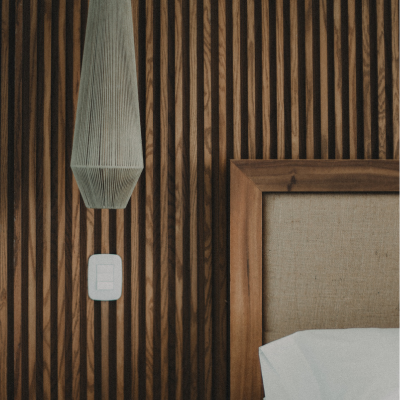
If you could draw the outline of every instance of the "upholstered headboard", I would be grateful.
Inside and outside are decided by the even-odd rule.
[[[398,256],[399,206],[398,197],[398,161],[364,160],[355,161],[333,160],[326,161],[310,160],[250,161],[231,161],[231,185],[230,348],[231,399],[262,399],[262,386],[258,350],[261,345],[299,330],[360,327],[399,327],[399,279]]]

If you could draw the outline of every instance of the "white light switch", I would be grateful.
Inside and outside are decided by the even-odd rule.
[[[110,301],[119,299],[122,293],[122,260],[120,256],[112,254],[96,254],[89,257],[88,274],[88,292],[89,296],[92,300],[105,301]]]
[[[113,273],[114,265],[97,265],[97,290],[113,290],[114,286],[114,280]]]

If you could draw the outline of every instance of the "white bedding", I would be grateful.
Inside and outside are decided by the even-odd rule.
[[[266,400],[399,400],[399,329],[364,328],[364,329],[317,330],[301,331],[293,334],[260,347],[259,352]]]

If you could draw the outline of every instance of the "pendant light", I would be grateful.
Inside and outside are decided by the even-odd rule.
[[[140,122],[132,16],[131,0],[90,0],[77,109],[71,161],[71,167],[84,201],[87,208],[106,208],[110,209],[125,208],[143,169],[143,157]]]

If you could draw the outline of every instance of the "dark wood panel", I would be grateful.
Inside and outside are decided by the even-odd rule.
[[[329,102],[328,101],[328,70],[327,66],[328,62],[328,50],[327,27],[327,0],[320,0],[319,5],[320,9],[320,75],[321,111],[320,120],[321,118],[321,159],[329,159],[329,137],[328,118],[329,114],[328,109]]]
[[[249,159],[256,159],[256,139],[255,112],[256,108],[255,99],[255,57],[256,59],[255,50],[255,9],[254,0],[247,0],[247,51],[248,73],[247,83],[248,89],[248,139]]]
[[[161,0],[160,9],[161,18],[160,27],[160,258],[161,302],[161,333],[162,341],[161,345],[160,364],[161,371],[160,382],[160,386],[161,398],[168,399],[169,371],[168,345],[170,332],[169,331],[168,312],[169,302],[169,260],[168,256],[169,250],[169,209],[168,205],[169,195],[169,179],[168,175],[169,167],[169,155],[168,157],[169,143],[168,108],[169,91],[168,66],[168,42],[172,39],[168,37],[168,0]],[[192,27],[193,21],[190,22]]]
[[[0,13],[1,33],[0,66],[0,168],[0,398],[7,398],[7,384],[8,368],[7,364],[8,332],[8,295],[7,291],[8,275],[8,210],[11,205],[8,204],[8,148],[9,142],[8,138],[9,124],[8,118],[9,108],[8,100],[9,98],[9,84],[8,80],[9,74],[9,2],[7,0],[2,2]]]
[[[15,73],[14,77],[15,81],[14,86],[14,148],[14,202],[13,206],[14,210],[14,224],[13,253],[14,265],[13,276],[14,288],[13,311],[14,329],[13,333],[14,341],[14,377],[13,382],[14,390],[13,394],[16,399],[22,397],[22,353],[21,349],[22,345],[22,306],[21,301],[22,291],[21,287],[22,283],[21,258],[22,212],[21,208],[22,184],[22,164],[22,92],[23,32],[23,5],[22,0],[15,2],[15,26],[9,28],[15,29],[15,46],[14,63]]]
[[[314,74],[313,67],[313,29],[312,0],[305,0],[305,41],[306,75],[306,155],[307,159],[314,159],[314,99],[313,78]]]
[[[213,144],[212,137],[212,85],[211,66],[212,68],[211,37],[211,0],[203,0],[203,70],[204,80],[203,84],[204,102],[204,142],[201,144],[204,148],[204,219],[203,223],[204,259],[203,269],[204,281],[204,377],[204,399],[212,399],[212,375],[213,371],[212,360],[212,331],[213,327],[212,314],[212,271],[213,267],[212,228],[212,170],[213,166],[212,153],[212,148]]]
[[[81,335],[85,332],[81,332],[81,320],[85,319],[81,312],[81,304],[87,299],[80,297],[84,287],[81,281],[81,266],[84,260],[80,260],[81,252],[81,242],[86,242],[86,238],[82,237],[80,229],[81,225],[81,219],[86,215],[81,215],[80,198],[79,190],[75,180],[72,178],[71,186],[67,190],[71,190],[71,247],[71,282],[72,286],[70,289],[72,293],[71,304],[72,335],[71,362],[71,393],[73,398],[80,398],[84,396],[82,389],[83,380],[86,378],[86,374],[82,374],[82,370],[84,366],[81,360],[84,355],[86,340],[81,342]],[[72,59],[72,78],[71,87],[66,89],[71,91],[71,97],[69,106],[72,113],[71,129],[75,120],[79,89],[81,46],[81,0],[76,0],[72,10],[72,27]]]
[[[349,59],[349,149],[350,159],[357,159],[357,97],[356,62],[356,17],[355,2],[350,1],[348,4],[348,37]]]
[[[146,66],[145,75],[146,79],[145,130],[145,141],[143,145],[145,161],[145,171],[144,169],[146,190],[145,195],[146,200],[145,217],[145,235],[146,239],[145,256],[145,311],[146,315],[145,319],[146,355],[146,398],[153,398],[154,340],[153,336],[154,332],[154,277],[153,273],[154,265],[153,253],[154,241],[153,233],[154,225],[153,217],[154,213],[154,174],[153,170],[154,166],[154,159],[153,154],[154,150],[153,131],[153,104],[154,100],[153,87],[153,6],[153,0],[146,0],[146,15],[141,17],[146,19]]]
[[[198,275],[199,271],[198,264],[198,216],[197,212],[198,204],[198,164],[197,160],[198,154],[198,107],[197,103],[198,93],[197,87],[198,67],[197,42],[198,38],[197,33],[197,0],[190,1],[190,8],[189,12],[190,24],[189,32],[190,48],[189,72],[190,76],[190,130],[189,137],[190,191],[189,195],[190,207],[190,294],[190,372],[191,376],[190,389],[190,399],[194,400],[198,398],[198,333],[199,329],[198,322]],[[164,148],[168,151],[168,145]]]
[[[93,399],[97,396],[136,398],[229,398],[229,359],[227,350],[229,297],[227,291],[229,256],[229,159],[234,158],[322,158],[335,157],[398,158],[398,1],[392,0],[390,6],[380,0],[343,2],[251,0],[224,1],[132,0],[132,9],[143,143],[146,166],[126,212],[96,213],[85,209],[69,166],[89,0],[16,0],[1,2],[1,103],[0,228],[3,272],[0,278],[0,343],[4,350],[0,355],[1,394],[5,389],[11,399],[23,396]],[[124,295],[117,304],[96,304],[87,297],[86,261],[94,251],[116,251],[124,260]],[[294,191],[299,182],[289,187]]]
[[[262,4],[262,87],[263,117],[263,159],[270,159],[270,145],[271,141],[270,122],[270,68],[269,64],[270,58],[269,33],[270,26],[269,21],[269,1],[263,1]],[[240,158],[234,155],[234,159]],[[236,64],[234,60],[233,65]]]
[[[285,159],[285,114],[284,91],[284,30],[283,1],[275,1],[276,29],[276,93],[277,115],[277,159]]]
[[[290,51],[291,69],[290,73],[291,79],[291,128],[292,150],[291,159],[299,159],[299,106],[298,89],[299,85],[298,66],[298,16],[297,11],[298,3],[292,1],[290,4]]]
[[[36,399],[36,340],[36,315],[37,311],[36,298],[36,273],[37,269],[36,260],[36,201],[37,197],[36,192],[36,145],[37,135],[36,131],[37,105],[37,18],[38,6],[36,1],[32,0],[30,3],[30,20],[29,43],[29,134],[28,142],[29,144],[28,197],[29,232],[28,243],[28,280],[29,284],[28,289],[28,344],[29,352],[28,356],[29,368],[29,398]]]

